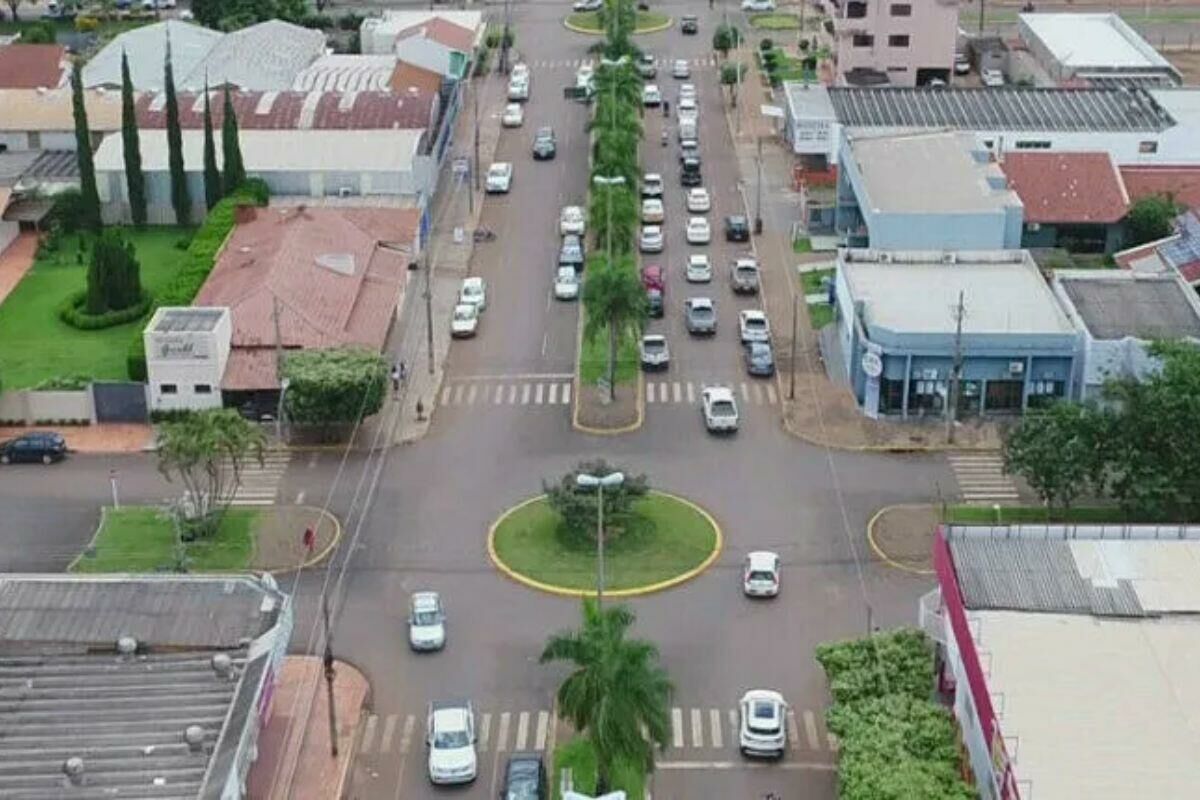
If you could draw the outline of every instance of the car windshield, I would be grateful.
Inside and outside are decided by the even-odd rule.
[[[757,272],[756,266],[740,265],[736,267],[737,276],[741,278],[750,278],[755,276]]]
[[[507,171],[505,167],[498,165],[493,165],[489,170],[489,177],[504,177]]]
[[[774,577],[772,573],[762,570],[751,571],[748,577],[749,580],[753,582],[774,582]]]
[[[462,288],[462,296],[465,298],[476,298],[482,295],[482,287],[474,285],[467,285]]]
[[[716,417],[731,417],[737,415],[732,402],[727,400],[717,400],[711,406],[711,414]]]
[[[745,327],[753,329],[762,329],[766,327],[765,319],[747,318],[745,321]]]
[[[650,340],[643,343],[644,349],[648,352],[662,352],[665,348],[665,342],[656,340]]]
[[[455,731],[442,731],[437,733],[434,738],[433,747],[436,749],[453,749],[466,747],[469,743],[469,738],[465,730],[457,730]]]
[[[441,620],[440,614],[435,610],[422,610],[416,611],[413,615],[413,624],[419,626],[430,626],[438,624]]]
[[[474,317],[474,308],[470,306],[466,307],[460,307],[455,309],[455,319],[461,321],[468,321]]]
[[[693,307],[690,314],[695,318],[703,320],[712,318],[713,313],[712,308],[702,306],[698,307]]]
[[[778,729],[778,719],[777,710],[774,703],[766,701],[758,701],[752,704],[751,719],[751,725],[757,729],[774,731]]]

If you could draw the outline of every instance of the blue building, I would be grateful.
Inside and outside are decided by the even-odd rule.
[[[959,301],[961,295],[961,348],[963,367],[958,395],[958,416],[1017,415],[1061,397],[1069,397],[1083,351],[1081,337],[1027,251],[955,252],[905,252],[847,249],[839,252],[835,283],[836,319],[835,335],[826,342],[828,360],[849,384],[866,415],[912,418],[944,415],[956,347]]]
[[[1021,246],[1023,211],[1021,200],[1008,186],[1008,181],[987,150],[977,145],[974,134],[948,131],[935,131],[890,135],[875,133],[845,135],[841,148],[834,225],[848,246],[890,250],[986,250],[1015,249]]]

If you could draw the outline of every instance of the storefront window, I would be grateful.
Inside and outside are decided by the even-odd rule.
[[[903,379],[894,379],[882,378],[880,382],[880,412],[884,414],[901,414],[903,410],[903,397],[904,383]]]
[[[992,414],[1021,413],[1024,381],[1016,380],[993,380],[986,383],[986,412]]]
[[[1031,383],[1029,396],[1027,404],[1029,409],[1040,409],[1048,407],[1054,402],[1062,398],[1065,394],[1065,381],[1036,381]]]
[[[981,381],[975,380],[964,380],[960,382],[957,403],[959,417],[973,416],[978,415],[980,411]]]
[[[909,401],[909,413],[918,415],[932,413],[942,413],[944,408],[945,382],[934,380],[910,380]]]

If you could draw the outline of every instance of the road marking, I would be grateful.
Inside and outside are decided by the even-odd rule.
[[[690,404],[694,404],[695,402],[694,390],[692,382],[688,381],[686,385],[686,389],[687,401]]]
[[[703,731],[701,709],[692,708],[691,711],[692,746],[698,748],[703,747]]]
[[[744,403],[749,403],[749,394],[747,385],[744,381],[740,385],[741,393]]]
[[[471,384],[468,390],[467,405],[471,405],[475,402],[477,391],[478,386]]]
[[[316,467],[318,462],[318,453],[315,452],[310,455],[308,462],[308,468],[312,469]]]
[[[479,746],[481,751],[487,751],[492,716],[490,712],[488,713],[483,713],[481,719],[481,724],[479,734]]]
[[[647,403],[655,403],[655,383],[647,381],[645,386]]]
[[[494,403],[498,405],[503,402],[503,396],[505,385],[503,384],[498,384],[495,392],[494,399]]]
[[[378,715],[372,714],[368,716],[364,731],[363,738],[360,746],[362,753],[370,753],[372,746],[378,719]]]
[[[729,709],[727,717],[730,731],[731,740],[736,741],[740,738],[739,723],[737,711],[736,709]]]
[[[518,390],[518,384],[513,384],[510,388],[508,403],[511,404],[515,404]]]
[[[527,373],[505,374],[483,374],[467,376],[456,376],[450,380],[457,383],[469,383],[477,381],[528,381],[573,379],[574,373]]]
[[[675,403],[681,402],[681,394],[682,388],[680,382],[677,381],[672,383],[673,401]]]
[[[771,763],[740,761],[677,761],[673,762],[656,762],[655,769],[676,771],[689,770],[758,770],[763,769],[797,771],[833,771],[837,768],[835,764],[794,762]]]
[[[527,405],[529,401],[532,387],[531,384],[525,383],[522,388],[521,405]]]
[[[510,721],[510,712],[502,712],[500,718],[496,748],[497,752],[507,749],[507,744],[508,732]]]
[[[539,405],[543,403],[543,396],[544,384],[538,383],[535,388],[534,397],[534,403]]]
[[[808,742],[810,748],[815,750],[819,748],[818,734],[815,717],[814,713],[810,710],[805,710],[803,714],[805,730]]]
[[[514,750],[519,751],[525,750],[527,745],[529,720],[529,712],[522,711],[519,715],[516,737],[516,741],[514,745]]]
[[[799,745],[799,733],[795,713],[793,710],[789,709],[786,716],[787,727],[790,749],[796,749]]]
[[[566,404],[570,403],[571,395],[571,383],[562,384],[562,402]]]
[[[555,404],[558,402],[557,397],[558,387],[558,383],[551,383],[548,387],[548,404]]]
[[[400,744],[400,754],[404,756],[410,749],[415,729],[416,717],[412,713],[406,716],[403,726]]]
[[[710,725],[712,744],[713,747],[719,749],[723,747],[723,740],[721,718],[720,709],[710,709]]]
[[[545,750],[546,746],[547,733],[550,714],[546,711],[539,711],[535,736],[534,749],[540,752]]]
[[[451,398],[454,388],[448,385],[443,388],[441,401],[442,405],[449,405],[451,402]]]
[[[766,390],[767,390],[768,403],[772,405],[777,404],[777,398],[775,388],[773,384],[767,384]]]
[[[389,752],[394,735],[397,721],[397,714],[389,714],[386,720],[383,733],[380,744],[380,748],[381,752],[385,753]]]
[[[763,401],[763,397],[762,386],[757,383],[753,384],[754,392],[754,399],[756,405],[761,405]]]
[[[302,490],[297,493],[295,499],[295,505],[302,505],[304,501],[306,493]]]
[[[681,749],[684,745],[682,708],[674,707],[672,710],[672,724],[673,746]]]

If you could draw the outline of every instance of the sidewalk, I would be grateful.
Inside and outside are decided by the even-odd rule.
[[[27,432],[38,430],[56,430],[64,436],[70,451],[82,453],[135,453],[144,451],[150,448],[154,435],[154,428],[148,424],[105,423],[85,426],[56,426],[51,424],[28,426],[0,426],[0,441],[15,437]]]
[[[335,661],[334,700],[337,718],[338,757],[331,757],[327,697],[320,658],[304,656],[288,656],[285,660],[273,699],[270,720],[260,732],[257,743],[258,755],[247,776],[247,796],[259,800],[337,800],[341,797],[354,756],[357,734],[370,686],[362,673],[347,663]]]
[[[4,301],[28,271],[32,268],[36,256],[38,238],[36,234],[27,232],[19,235],[4,251],[0,258],[0,304]]]

